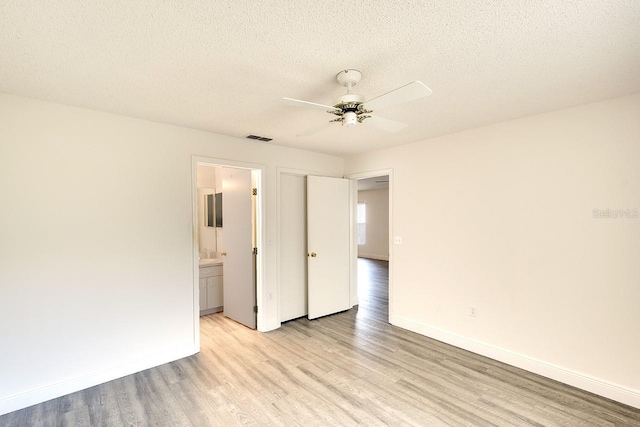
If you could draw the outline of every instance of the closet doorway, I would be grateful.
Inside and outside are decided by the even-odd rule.
[[[350,224],[352,191],[353,183],[349,180],[341,178],[317,176],[300,172],[280,169],[278,175],[278,210],[279,214],[278,267],[279,320],[283,322],[305,316],[314,319],[347,310],[354,305],[352,296],[355,292],[355,283],[352,279],[351,268],[352,259],[351,228]]]

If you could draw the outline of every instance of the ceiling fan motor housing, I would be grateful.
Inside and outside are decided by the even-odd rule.
[[[352,104],[360,104],[364,103],[364,97],[361,95],[353,93],[348,93],[338,97],[336,100],[336,104],[334,106],[339,109],[341,105]]]

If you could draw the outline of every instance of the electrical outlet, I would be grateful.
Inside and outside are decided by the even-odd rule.
[[[402,244],[402,237],[400,236],[395,236],[394,239],[394,244]]]
[[[472,305],[469,308],[469,316],[473,317],[477,317],[477,310],[476,306]]]

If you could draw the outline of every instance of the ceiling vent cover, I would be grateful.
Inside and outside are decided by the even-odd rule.
[[[270,138],[262,136],[251,134],[245,136],[245,138],[248,139],[256,140],[264,142],[269,142],[273,140],[273,138]]]

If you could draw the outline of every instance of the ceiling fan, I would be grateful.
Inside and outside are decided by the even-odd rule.
[[[338,72],[336,78],[339,83],[347,88],[347,93],[338,97],[336,103],[332,106],[290,98],[283,98],[287,105],[309,107],[323,110],[337,117],[320,125],[302,132],[296,136],[306,136],[311,135],[329,126],[334,122],[339,122],[344,126],[352,126],[358,123],[364,123],[385,131],[394,133],[402,130],[408,126],[407,124],[372,115],[373,112],[392,106],[418,99],[429,95],[433,92],[419,80],[400,87],[368,101],[361,95],[350,92],[352,88],[362,79],[362,73],[354,69],[349,69]]]

